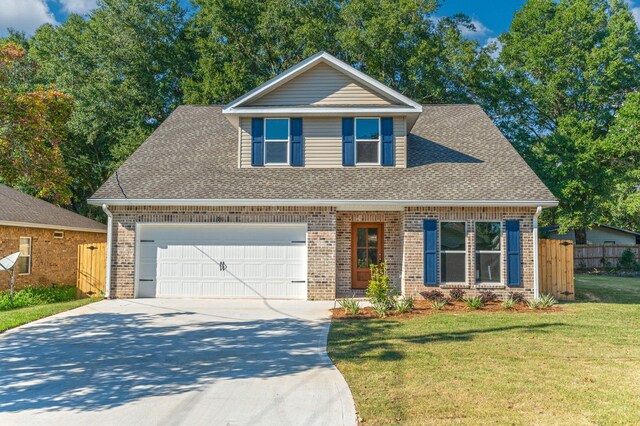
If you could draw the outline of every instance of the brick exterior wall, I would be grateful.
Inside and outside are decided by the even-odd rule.
[[[7,226],[0,226],[0,258],[19,251],[19,237],[31,237],[31,275],[15,275],[15,286],[17,290],[29,286],[46,286],[54,283],[68,285],[76,285],[77,279],[77,252],[79,244],[106,242],[107,233],[98,233],[63,230],[64,238],[53,238],[54,229],[49,229]],[[10,285],[10,274],[0,270],[0,290],[8,289]]]
[[[308,299],[313,300],[329,300],[337,297],[364,296],[364,290],[351,290],[351,223],[356,222],[380,222],[384,224],[384,254],[389,266],[390,283],[407,295],[418,295],[420,291],[436,287],[425,287],[423,283],[423,220],[431,217],[440,221],[464,221],[467,225],[467,282],[457,286],[464,288],[468,295],[473,295],[484,289],[489,289],[503,296],[512,291],[524,292],[530,298],[533,292],[533,260],[532,221],[535,208],[486,208],[474,207],[406,208],[402,211],[379,211],[375,212],[337,211],[332,208],[308,207],[202,207],[113,206],[113,240],[111,296],[118,298],[129,298],[134,296],[135,228],[136,223],[308,223]],[[475,221],[502,221],[502,263],[501,267],[502,283],[475,285]],[[506,246],[504,221],[510,219],[520,220],[521,232],[521,270],[523,286],[515,289],[509,288],[502,284],[506,282]],[[446,293],[451,285],[440,286]]]
[[[337,216],[337,251],[336,255],[337,261],[336,265],[337,287],[336,297],[362,297],[366,294],[364,289],[351,289],[351,267],[352,251],[351,226],[353,222],[362,222],[383,223],[384,245],[384,257],[387,262],[390,281],[393,287],[399,290],[401,289],[402,259],[402,212],[394,211],[380,212],[338,211]]]
[[[511,291],[524,292],[530,299],[533,294],[533,236],[532,232],[534,208],[485,208],[475,207],[463,208],[443,207],[439,208],[406,208],[404,214],[403,278],[402,283],[403,294],[412,295],[418,295],[422,291],[440,287],[446,294],[450,288],[461,287],[466,291],[467,295],[472,296],[483,290],[491,290],[504,298]],[[462,221],[466,222],[467,234],[466,240],[467,246],[466,260],[467,264],[467,282],[463,285],[441,285],[440,278],[440,254],[438,250],[438,287],[424,285],[423,268],[423,219],[435,219],[439,221]],[[501,283],[476,283],[475,274],[475,221],[500,221],[502,225],[501,250]],[[511,219],[520,220],[521,242],[521,267],[522,287],[512,288],[506,286],[506,252],[505,221]],[[440,235],[438,231],[438,249],[440,244]]]
[[[308,223],[308,264],[307,291],[309,300],[332,300],[336,293],[336,213],[334,208],[271,207],[209,207],[133,206],[114,206],[110,208],[113,215],[111,297],[118,298],[134,298],[135,229],[137,223]]]

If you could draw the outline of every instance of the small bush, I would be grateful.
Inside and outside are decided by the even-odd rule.
[[[539,309],[541,308],[541,304],[539,299],[534,299],[527,301],[527,306],[531,309]]]
[[[395,310],[399,313],[406,313],[412,311],[414,308],[414,301],[413,297],[409,296],[408,297],[402,296],[404,297],[397,298],[395,301]]]
[[[520,292],[511,292],[507,295],[509,299],[513,299],[514,303],[525,303],[526,301],[526,297],[524,293]]]
[[[374,302],[376,303],[372,303],[372,307],[375,313],[380,317],[386,317],[390,309],[390,307],[387,303],[383,302]]]
[[[498,300],[498,295],[491,291],[481,291],[480,293],[479,291],[479,296],[482,300],[483,304],[486,304],[490,302],[494,302]]]
[[[10,299],[10,291],[5,291],[0,292],[0,311],[2,311],[37,305],[69,301],[76,299],[76,286],[56,286],[55,284],[50,287],[34,288],[27,287],[19,291],[14,292],[14,297],[12,302]]]
[[[472,309],[476,310],[481,308],[484,306],[484,302],[482,297],[480,296],[476,296],[472,298],[467,298],[464,300],[466,305],[467,309]]]
[[[544,293],[539,299],[541,307],[544,309],[548,309],[554,306],[557,302],[553,296],[549,294],[544,295]]]
[[[638,263],[635,258],[635,254],[631,249],[626,249],[619,258],[618,263],[618,268],[625,271],[632,271],[638,268]]]
[[[445,299],[439,299],[437,300],[433,300],[431,303],[431,307],[436,310],[443,310],[447,303],[447,300]]]
[[[516,302],[513,298],[508,298],[502,302],[502,307],[505,309],[513,309],[514,306]]]
[[[369,285],[366,291],[366,296],[372,305],[379,304],[385,304],[389,310],[393,305],[394,290],[391,289],[389,285],[390,281],[387,271],[387,265],[384,261],[377,265],[371,265],[370,269],[371,271],[371,278],[369,281]]]
[[[444,299],[444,295],[442,291],[436,289],[434,290],[424,291],[419,294],[427,300],[431,300],[431,301]]]
[[[450,296],[452,300],[458,301],[462,301],[464,300],[465,292],[464,290],[459,288],[455,288],[455,289],[450,290],[449,295]]]
[[[358,301],[352,298],[346,298],[338,300],[338,304],[344,309],[347,314],[352,315],[358,315],[361,309],[360,304]]]

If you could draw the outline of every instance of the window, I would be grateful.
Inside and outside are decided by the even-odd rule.
[[[19,274],[23,275],[27,275],[31,273],[31,237],[20,237],[19,242],[19,246],[20,256],[18,260],[16,269]]]
[[[55,237],[53,238],[59,239],[64,238],[64,232],[62,231],[54,231],[53,236]]]
[[[604,244],[607,245],[614,245],[617,243],[614,241],[604,241]]]
[[[440,230],[440,245],[441,267],[441,283],[466,283],[466,224],[463,222],[442,222]]]
[[[273,119],[265,119],[265,137],[264,164],[289,164],[289,118],[275,118]]]
[[[355,118],[356,160],[356,164],[379,164],[380,136],[380,118]]]
[[[489,282],[490,283],[497,283],[501,282],[501,242],[502,226],[501,222],[477,222],[475,228],[476,270],[476,281],[479,283]]]

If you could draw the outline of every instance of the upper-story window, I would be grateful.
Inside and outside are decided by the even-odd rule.
[[[380,164],[380,118],[355,118],[355,140],[356,164]]]
[[[290,127],[288,118],[265,118],[265,135],[264,164],[289,164],[289,144],[290,138],[289,131]]]

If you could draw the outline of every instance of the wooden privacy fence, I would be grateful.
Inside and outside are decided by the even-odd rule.
[[[628,249],[634,253],[636,260],[640,259],[640,245],[620,245],[607,244],[603,245],[575,245],[574,254],[574,267],[577,269],[586,269],[603,268],[608,264],[615,267],[624,251]]]
[[[565,240],[539,239],[539,281],[541,294],[550,294],[559,300],[574,300],[574,270],[573,263],[574,257],[573,252],[574,246],[572,241]]]
[[[91,244],[82,244],[78,245],[77,287],[79,292],[85,296],[92,296],[94,297],[104,295],[106,284],[106,243],[93,243]]]

